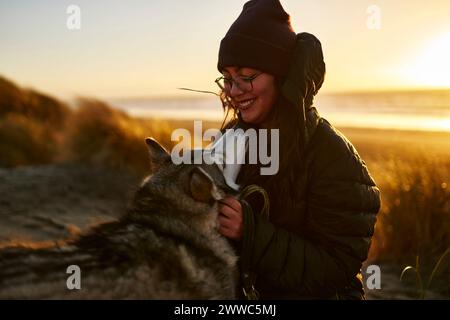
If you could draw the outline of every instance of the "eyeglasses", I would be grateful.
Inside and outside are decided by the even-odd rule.
[[[249,77],[240,76],[235,79],[231,78],[227,78],[223,76],[216,79],[215,82],[219,87],[223,91],[228,94],[231,91],[233,83],[242,91],[247,92],[249,92],[253,90],[253,80],[255,80],[258,76],[262,74],[264,72],[261,72]]]

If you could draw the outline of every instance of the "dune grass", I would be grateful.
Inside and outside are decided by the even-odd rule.
[[[417,288],[418,296],[424,298],[424,289],[431,289],[450,297],[450,288],[447,283],[450,276],[450,255],[445,253],[450,249],[450,133],[428,132],[414,132],[355,129],[341,129],[355,145],[368,166],[381,191],[382,199],[382,206],[378,217],[374,235],[369,253],[369,263],[398,265],[399,278],[403,269],[412,265],[416,274],[408,274],[403,281],[408,285]],[[427,284],[414,281],[421,278],[428,279]]]
[[[171,128],[165,121],[154,121],[135,119],[120,111],[113,109],[101,101],[90,99],[80,99],[76,110],[72,115],[66,131],[61,149],[61,159],[65,161],[104,166],[116,169],[128,170],[140,175],[148,171],[149,167],[147,151],[144,140],[148,136],[153,136],[167,147],[171,146],[170,138]]]
[[[35,91],[20,88],[10,81],[4,78],[0,77],[0,166],[5,167],[14,167],[20,165],[28,165],[49,163],[55,160],[59,152],[59,146],[62,139],[66,121],[71,112],[67,105],[51,97]]]
[[[399,132],[393,131],[342,129],[353,142],[368,166],[370,171],[381,191],[382,197],[382,207],[379,214],[370,255],[370,259],[374,260],[381,259],[389,261],[393,260],[413,263],[418,255],[423,262],[428,261],[430,265],[434,263],[435,258],[443,254],[450,245],[450,133],[414,132]]]

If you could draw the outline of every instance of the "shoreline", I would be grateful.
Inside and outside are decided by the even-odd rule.
[[[350,125],[334,125],[332,121],[329,121],[334,127],[341,131],[370,131],[376,133],[384,132],[388,132],[402,134],[429,134],[446,136],[450,136],[450,127],[449,131],[443,130],[429,130],[419,129],[415,130],[411,129],[396,128],[378,127],[348,126]],[[201,119],[190,118],[188,119],[175,118],[159,117],[157,116],[141,117],[130,115],[133,118],[137,119],[141,121],[150,122],[154,121],[159,122],[165,122],[178,126],[182,126],[187,124],[191,124],[193,126],[194,121],[202,121],[204,127],[220,126],[222,122],[221,120]]]
[[[408,130],[399,129],[351,127],[351,126],[333,126],[339,131],[345,135],[356,147],[360,146],[363,147],[368,144],[373,144],[380,147],[385,146],[393,149],[398,148],[400,152],[405,147],[422,150],[427,149],[436,153],[446,155],[450,155],[450,132],[444,131]],[[184,128],[193,132],[195,119],[186,120],[161,118],[137,118],[141,121],[158,122],[167,123],[172,129],[180,128]],[[210,128],[220,128],[221,122],[206,120],[202,122],[202,130],[204,131]]]

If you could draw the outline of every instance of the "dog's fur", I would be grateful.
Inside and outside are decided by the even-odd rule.
[[[227,186],[219,169],[214,165],[173,165],[169,154],[155,140],[147,139],[153,174],[145,179],[137,191],[129,211],[118,221],[101,225],[76,239],[68,241],[63,245],[48,248],[32,249],[21,247],[8,247],[0,250],[0,298],[67,299],[121,299],[126,298],[149,299],[231,299],[235,298],[236,257],[231,246],[217,231],[217,200],[234,191]],[[68,290],[66,281],[69,276],[66,272],[68,265],[78,265],[81,270],[81,289]]]

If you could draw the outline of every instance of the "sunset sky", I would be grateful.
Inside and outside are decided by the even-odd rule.
[[[0,0],[0,74],[22,85],[29,86],[62,97],[71,97],[75,95],[89,95],[103,98],[116,97],[186,95],[176,87],[187,87],[210,90],[215,89],[213,81],[218,75],[216,67],[219,43],[231,24],[239,14],[245,1],[237,0],[90,0],[30,0],[8,1]],[[280,0],[290,15],[296,32],[311,32],[321,40],[327,66],[327,77],[322,91],[328,92],[389,89],[450,88],[450,0],[343,0]],[[65,10],[73,3],[81,8],[81,30],[69,30],[66,26],[68,15]],[[381,29],[370,29],[367,24],[369,17],[368,9],[371,4],[379,7],[381,15]]]

